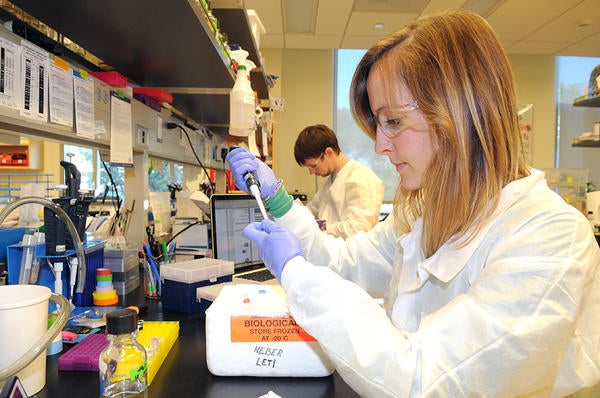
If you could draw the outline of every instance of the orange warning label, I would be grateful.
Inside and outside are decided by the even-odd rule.
[[[231,316],[231,342],[313,342],[317,340],[306,332],[303,328],[298,325],[292,317],[279,317],[275,318],[269,317],[239,316]]]

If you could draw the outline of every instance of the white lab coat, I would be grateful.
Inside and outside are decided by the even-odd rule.
[[[359,231],[369,231],[378,221],[383,198],[384,187],[383,183],[372,170],[351,158],[337,173],[335,178],[327,177],[313,198],[306,206],[316,218],[326,220],[326,232],[335,236],[348,237]]]
[[[421,225],[419,220],[412,232],[404,236],[394,235],[392,215],[367,233],[358,233],[345,241],[319,232],[304,208],[296,203],[288,213],[276,221],[292,230],[299,239],[308,262],[300,257],[293,258],[283,269],[281,283],[287,294],[290,311],[298,322],[319,341],[346,382],[363,397],[383,397],[562,397],[587,386],[594,386],[600,379],[600,253],[589,224],[583,215],[549,189],[541,172],[533,170],[532,175],[510,184],[503,190],[499,206],[492,219],[469,244],[459,249],[448,242],[429,258],[425,259],[420,249]],[[370,297],[387,295],[390,286],[390,316]]]

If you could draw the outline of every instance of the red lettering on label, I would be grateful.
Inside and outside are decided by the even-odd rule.
[[[233,316],[230,318],[231,336],[231,342],[263,342],[269,340],[273,342],[296,342],[300,341],[309,342],[314,342],[317,340],[299,326],[292,317],[272,318],[245,316]],[[271,336],[269,339],[265,339],[266,335]]]

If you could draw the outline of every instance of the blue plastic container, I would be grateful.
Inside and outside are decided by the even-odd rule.
[[[83,294],[76,294],[73,300],[73,304],[77,306],[89,306],[93,305],[93,300],[92,293],[96,286],[96,279],[95,277],[96,269],[104,266],[104,242],[94,241],[89,243],[84,244],[84,248],[86,264],[86,277]],[[54,274],[48,265],[48,261],[52,262],[62,260],[64,264],[61,276],[63,287],[61,294],[68,298],[71,298],[69,279],[70,272],[68,264],[68,258],[54,257],[46,257],[45,244],[34,245],[35,256],[41,259],[40,269],[38,279],[36,284],[45,286],[55,292],[55,279]],[[7,269],[8,271],[7,284],[18,284],[22,257],[24,252],[25,246],[17,244],[8,246],[7,251]],[[68,251],[69,257],[73,255],[73,251]]]
[[[232,275],[223,275],[211,281],[205,280],[197,282],[187,283],[165,279],[162,284],[162,304],[163,308],[170,309],[189,314],[194,313],[199,313],[204,317],[204,312],[208,306],[205,302],[201,303],[197,301],[196,289],[200,287],[228,282],[232,282]]]
[[[0,262],[7,263],[7,256],[8,246],[11,245],[16,244],[22,241],[25,231],[25,227],[0,227]]]

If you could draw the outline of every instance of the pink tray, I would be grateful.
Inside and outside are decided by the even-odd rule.
[[[95,334],[91,334],[59,357],[58,362],[58,370],[83,371],[98,371],[99,367],[98,363],[100,354],[102,351],[108,344],[105,333],[99,333]]]

